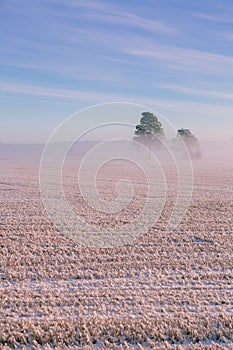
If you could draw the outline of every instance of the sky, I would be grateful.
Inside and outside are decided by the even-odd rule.
[[[177,129],[181,127],[190,128],[200,140],[230,140],[233,135],[233,0],[198,0],[194,1],[178,0],[155,0],[135,1],[112,0],[106,1],[90,0],[0,0],[0,37],[1,41],[0,68],[0,143],[44,143],[59,123],[71,115],[83,109],[100,103],[121,102],[137,103],[157,111],[173,124]],[[141,116],[135,115],[135,124]],[[110,117],[108,122],[118,122]]]

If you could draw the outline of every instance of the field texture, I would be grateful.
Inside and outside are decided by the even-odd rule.
[[[195,175],[193,196],[189,209],[180,226],[170,234],[166,232],[165,225],[177,193],[175,169],[167,169],[168,193],[167,202],[161,218],[148,232],[130,245],[114,248],[99,249],[85,247],[61,234],[49,219],[40,198],[38,170],[39,162],[30,155],[11,157],[5,155],[0,160],[0,317],[0,349],[37,349],[67,348],[80,349],[233,349],[233,165],[228,162],[220,166],[216,163],[205,164],[204,160],[194,164]],[[72,208],[88,222],[104,227],[128,223],[136,217],[146,198],[146,187],[142,175],[132,166],[113,162],[99,173],[99,195],[112,200],[116,181],[123,175],[132,179],[135,185],[135,195],[130,207],[115,215],[103,215],[92,211],[83,201],[77,188],[75,163],[71,159],[67,164],[64,174],[64,188]]]

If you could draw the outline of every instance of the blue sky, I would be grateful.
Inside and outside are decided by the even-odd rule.
[[[0,67],[0,142],[45,142],[49,135],[57,125],[70,115],[94,104],[116,101],[135,102],[156,110],[178,127],[189,127],[201,140],[219,138],[228,141],[233,134],[233,0],[216,1],[212,0],[199,1],[171,0],[120,1],[76,0],[0,0],[0,30],[1,44]],[[139,116],[135,116],[136,123]]]

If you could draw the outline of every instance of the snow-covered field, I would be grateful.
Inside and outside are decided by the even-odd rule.
[[[33,153],[21,151],[17,154],[10,150],[1,154],[0,165],[0,348],[49,349],[56,346],[60,349],[72,348],[80,349],[220,349],[233,348],[233,159],[229,151],[229,157],[214,157],[213,153],[194,163],[195,178],[193,196],[189,209],[180,226],[169,235],[164,228],[177,193],[175,169],[169,169],[168,184],[169,190],[166,207],[161,218],[148,233],[130,245],[114,248],[97,249],[83,246],[59,233],[47,216],[39,195],[39,149]],[[135,197],[129,207],[116,215],[99,214],[89,209],[83,201],[77,188],[75,161],[70,159],[64,172],[64,189],[72,208],[88,222],[103,227],[131,222],[137,215],[146,198],[143,176],[132,167],[119,162],[110,164],[99,175],[99,193],[107,199],[112,199],[116,181],[124,172],[124,177],[131,178],[135,185]]]

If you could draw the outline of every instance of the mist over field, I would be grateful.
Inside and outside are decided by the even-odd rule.
[[[217,141],[207,142],[200,142],[203,155],[203,162],[206,162],[208,165],[208,162],[221,168],[223,165],[231,167],[233,166],[233,140],[225,141],[221,141],[215,140]]]
[[[202,158],[197,161],[200,165],[210,164],[215,165],[220,167],[225,164],[229,166],[229,167],[233,166],[233,138],[232,140],[226,141],[219,140],[213,141],[199,141],[201,147],[202,153]],[[40,161],[45,144],[0,144],[0,158],[13,158],[17,157],[21,158],[26,157],[31,157],[36,160]],[[71,148],[68,154],[70,157],[74,157],[81,158],[93,147],[99,143],[105,141],[100,139],[95,141],[96,140],[87,141],[89,140],[79,141],[75,142]],[[160,150],[155,150],[155,156],[161,156]],[[168,143],[170,151],[172,151],[172,146]]]

